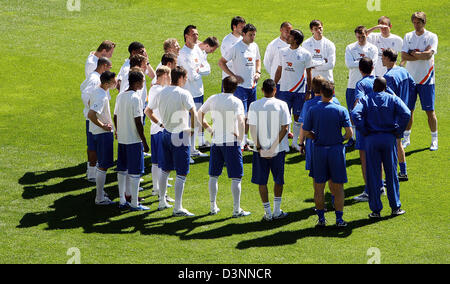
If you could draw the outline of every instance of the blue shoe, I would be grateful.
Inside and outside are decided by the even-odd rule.
[[[341,219],[342,220],[337,221],[336,224],[337,227],[346,227],[348,225],[346,221],[345,223],[345,221]]]
[[[278,215],[273,215],[275,214],[271,215],[274,217],[272,217],[274,220],[283,219],[287,217],[288,215],[288,213],[281,211],[282,212]]]
[[[130,211],[145,211],[150,210],[150,208],[146,206],[144,206],[140,204],[139,203],[138,207],[136,207],[130,206]]]
[[[369,214],[368,217],[372,219],[377,219],[381,218],[381,215],[382,214],[373,212]]]
[[[120,204],[119,202],[119,209],[121,210],[125,210],[130,208],[131,206],[132,205],[128,202],[123,203],[125,204]]]

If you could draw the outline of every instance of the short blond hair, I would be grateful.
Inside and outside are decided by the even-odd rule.
[[[158,78],[164,75],[165,74],[170,75],[171,71],[171,69],[169,67],[165,66],[161,66],[156,70],[155,74],[156,73],[157,78]]]
[[[165,40],[163,44],[163,47],[166,54],[172,46],[174,46],[177,41],[178,40],[174,38],[170,38],[166,40]]]
[[[411,17],[411,21],[413,21],[415,18],[421,20],[423,24],[426,24],[426,14],[423,12],[416,12],[414,13],[413,13]]]

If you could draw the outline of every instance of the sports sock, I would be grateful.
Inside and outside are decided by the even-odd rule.
[[[152,177],[153,189],[155,191],[159,191],[159,175],[160,169],[159,169],[157,164],[152,164],[151,173]]]
[[[168,179],[170,173],[168,172],[166,172],[161,169],[160,168],[159,174],[159,178],[158,182],[159,188],[159,202],[160,206],[164,205],[166,204],[165,197],[167,189],[167,185]]]
[[[185,176],[176,175],[175,187],[175,203],[174,210],[177,211],[182,209],[182,197],[183,195],[186,178]]]
[[[247,144],[248,136],[247,134],[244,134],[243,143],[244,145]]]
[[[408,141],[410,140],[411,130],[405,130],[403,134],[404,136],[404,140],[408,140]]]
[[[400,171],[400,172],[402,175],[406,175],[407,173],[407,169],[406,162],[402,162],[404,163],[399,163]]]
[[[125,196],[129,196],[133,195],[131,193],[130,175],[127,175],[127,178],[125,190]]]
[[[356,140],[356,128],[353,124],[352,127],[353,134],[351,139]]]
[[[125,204],[126,202],[125,195],[125,191],[127,180],[127,171],[119,171],[117,172],[118,184],[119,196],[120,200],[120,204]]]
[[[342,221],[343,213],[342,211],[335,211],[336,218],[336,222],[338,223]]]
[[[209,183],[209,190],[210,196],[211,210],[217,207],[216,201],[218,189],[218,177],[214,176],[210,176]]]
[[[434,132],[431,132],[432,141],[437,141],[438,139],[438,131]]]
[[[90,166],[88,163],[88,179],[95,179],[96,177],[96,168],[97,170],[96,166]]]
[[[132,198],[131,199],[131,206],[133,207],[137,207],[139,206],[138,197],[139,187],[140,179],[140,175],[128,175],[129,179],[129,184],[131,188],[130,189]]]
[[[199,145],[204,145],[205,143],[204,136],[204,132],[199,132],[198,137],[198,141]]]
[[[96,197],[95,201],[98,202],[100,202],[104,200],[104,188],[106,177],[106,171],[101,171],[101,170],[97,168],[96,171]]]
[[[300,133],[301,127],[300,129],[301,124],[300,122],[294,121],[293,126],[293,136],[292,143],[298,144],[298,140]]]
[[[270,216],[272,214],[271,209],[271,207],[270,202],[265,202],[267,203],[263,203],[264,210],[266,214]]]
[[[281,207],[282,197],[274,197],[274,208],[273,215],[276,216],[280,215],[281,213]]]
[[[241,179],[232,179],[231,188],[232,193],[233,197],[233,210],[234,212],[238,212],[240,208],[241,187]]]
[[[325,211],[326,210],[320,210],[316,209],[316,213],[318,216],[320,221],[324,221],[325,219],[324,215]]]

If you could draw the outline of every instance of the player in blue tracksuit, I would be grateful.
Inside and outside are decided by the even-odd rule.
[[[381,172],[381,166],[383,163],[386,181],[387,195],[392,212],[392,215],[400,215],[406,212],[400,208],[401,204],[399,197],[399,183],[397,173],[397,161],[396,140],[404,131],[409,121],[411,112],[401,99],[386,92],[386,80],[380,76],[374,80],[373,92],[359,99],[351,113],[353,121],[360,132],[364,137],[367,167],[367,184],[369,195],[369,206],[372,212],[369,216],[371,218],[377,218],[381,217],[380,213],[383,207],[380,199],[382,185]]]
[[[316,212],[319,218],[317,226],[325,226],[326,223],[324,215],[324,193],[325,183],[330,180],[332,181],[331,188],[332,193],[335,197],[336,226],[346,226],[346,222],[342,219],[344,203],[344,197],[343,184],[347,182],[345,152],[345,148],[342,143],[352,136],[350,117],[346,108],[332,103],[334,87],[331,82],[326,81],[322,83],[321,90],[322,101],[311,108],[308,112],[304,121],[303,128],[306,137],[313,140],[312,170],[311,170],[314,180],[315,193],[314,198],[316,206]],[[345,136],[342,136],[342,128],[345,128]]]
[[[414,80],[407,70],[404,68],[396,65],[397,57],[398,56],[397,52],[390,48],[383,51],[382,60],[383,66],[387,66],[387,71],[384,76],[386,80],[388,87],[392,89],[395,94],[401,98],[404,103],[408,106],[409,110],[414,110],[414,102],[409,98],[415,95],[416,89],[416,85]],[[405,152],[400,139],[404,137],[397,138],[397,149],[400,171],[398,177],[400,181],[408,181],[406,162]]]

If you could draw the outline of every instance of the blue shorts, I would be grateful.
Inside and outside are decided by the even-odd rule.
[[[353,89],[347,88],[346,93],[346,101],[347,107],[349,111],[349,112],[353,109],[355,102],[355,89]]]
[[[90,151],[96,151],[96,146],[94,142],[92,133],[90,132],[89,131],[89,120],[86,120],[86,129],[87,145],[87,150]]]
[[[252,177],[251,182],[255,184],[262,185],[267,185],[268,180],[270,172],[272,172],[273,179],[275,184],[282,185],[284,184],[284,174],[285,156],[285,152],[283,151],[278,153],[275,157],[271,158],[272,159],[261,158],[259,152],[254,152],[253,154]]]
[[[287,103],[288,107],[290,111],[293,115],[300,115],[304,104],[305,102],[305,93],[297,93],[285,91],[280,91],[277,95],[276,97],[281,100]]]
[[[355,149],[360,150],[365,150],[365,138],[361,133],[359,130],[355,129],[355,135],[356,139],[355,144]]]
[[[199,96],[201,97],[197,97],[193,98],[193,100],[195,104],[197,110],[197,112],[199,108],[203,105],[204,101],[204,96]]]
[[[223,168],[225,163],[227,168],[228,178],[241,178],[243,175],[243,159],[241,147],[238,143],[234,143],[236,144],[232,146],[219,145],[213,144],[210,150],[209,175],[212,176],[221,176]]]
[[[314,145],[313,150],[312,174],[314,179],[316,183],[324,183],[331,179],[335,183],[341,184],[347,182],[346,164],[345,153],[345,148],[343,144],[337,144],[339,145],[326,146]]]
[[[312,168],[311,163],[312,165],[312,159],[313,143],[311,139],[307,138],[305,140],[305,169],[307,170],[311,170]]]
[[[190,136],[184,132],[176,133],[171,133],[164,129],[161,133],[161,139],[160,137],[161,146],[159,147],[158,160],[158,166],[164,171],[168,172],[174,170],[176,171],[177,175],[185,176],[189,173],[190,157],[190,148],[189,144]]]
[[[128,171],[128,174],[133,175],[140,175],[143,170],[143,162],[144,158],[143,151],[143,146],[141,142],[137,143],[131,144],[118,144],[118,148],[117,171]]]
[[[410,110],[414,110],[417,99],[417,94],[419,95],[420,101],[422,108],[422,110],[427,111],[432,111],[434,110],[435,98],[435,86],[434,84],[430,85],[425,85],[417,84],[416,87],[416,91],[410,94],[414,94],[415,95],[410,96],[408,102],[408,107]]]
[[[256,101],[257,98],[256,87],[251,89],[249,89],[241,87],[237,87],[236,91],[234,92],[234,96],[235,96],[241,100],[243,102],[244,108],[245,113],[247,113],[250,105],[252,102]]]
[[[159,159],[159,155],[161,144],[161,137],[162,133],[161,131],[159,132],[151,135],[151,163],[154,164],[158,164],[160,157]]]
[[[93,138],[96,149],[98,165],[101,168],[107,169],[112,167],[114,164],[113,159],[114,159],[113,155],[114,136],[112,132],[107,132],[109,133],[104,133],[93,135]]]

